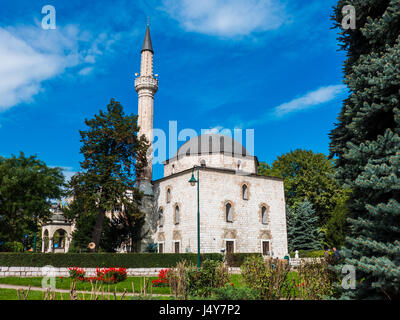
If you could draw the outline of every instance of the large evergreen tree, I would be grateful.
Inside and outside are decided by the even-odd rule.
[[[356,29],[341,30],[339,38],[343,49],[347,51],[347,58],[344,66],[345,78],[350,94],[343,104],[336,127],[331,133],[331,157],[337,156],[337,176],[341,183],[353,190],[348,205],[349,235],[342,253],[344,257],[344,263],[356,266],[357,285],[355,290],[344,291],[342,296],[359,299],[372,298],[394,299],[400,297],[400,123],[400,0],[339,0],[333,16],[336,25],[339,29],[343,18],[342,9],[345,5],[353,5],[356,10]]]
[[[61,168],[50,168],[42,161],[33,156],[27,157],[21,152],[19,157],[13,156],[9,158],[0,157],[0,242],[15,241],[22,242],[25,234],[33,233],[38,231],[38,224],[45,222],[49,219],[51,213],[50,209],[53,201],[57,200],[63,195],[64,177]]]
[[[143,218],[143,213],[138,209],[141,202],[141,194],[135,186],[135,178],[143,169],[146,165],[146,153],[149,145],[144,136],[138,138],[137,116],[124,114],[123,109],[119,102],[111,99],[106,112],[100,111],[93,119],[85,120],[88,130],[80,132],[82,145],[81,150],[85,160],[81,162],[82,171],[72,178],[70,184],[70,194],[74,200],[67,210],[69,218],[77,219],[81,213],[95,217],[91,235],[91,242],[95,243],[95,252],[99,247],[103,232],[106,212],[110,212],[124,221],[128,221],[132,228],[140,224]],[[87,222],[92,220],[88,217]]]

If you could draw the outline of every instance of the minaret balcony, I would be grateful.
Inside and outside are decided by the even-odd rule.
[[[158,81],[156,78],[150,77],[142,76],[135,79],[135,90],[137,91],[143,89],[148,89],[153,91],[156,92],[158,88]]]

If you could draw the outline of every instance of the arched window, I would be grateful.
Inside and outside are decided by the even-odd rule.
[[[206,167],[206,162],[203,158],[200,162],[201,167]]]
[[[226,212],[226,222],[233,222],[232,211],[232,205],[229,203],[228,202],[225,206]]]
[[[241,160],[238,160],[237,165],[237,170],[240,170],[238,171],[242,170],[242,164]]]
[[[177,206],[176,204],[175,210],[174,221],[175,219],[175,224],[179,224],[180,220],[179,210],[180,211],[178,204]]]
[[[245,183],[242,187],[242,196],[243,200],[248,200],[248,188],[246,184]]]
[[[163,214],[163,210],[161,207],[159,210],[159,217],[158,215],[159,223],[159,227],[163,227],[164,218]]]
[[[167,190],[167,203],[170,203],[171,199],[171,191],[169,187]]]
[[[172,174],[175,174],[175,165],[172,165]]]
[[[58,229],[53,235],[53,247],[57,249],[64,249],[65,247],[66,232],[62,229]]]
[[[261,211],[262,224],[268,224],[268,211],[266,207],[264,206],[262,206]]]

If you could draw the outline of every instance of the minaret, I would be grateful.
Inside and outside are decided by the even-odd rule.
[[[140,128],[138,136],[145,135],[150,144],[149,150],[147,154],[148,165],[145,169],[143,173],[138,179],[138,187],[146,194],[152,194],[151,184],[152,178],[152,164],[153,152],[152,148],[153,138],[153,116],[154,96],[158,89],[158,80],[153,75],[153,58],[154,50],[153,52],[150,33],[149,24],[147,24],[145,36],[141,53],[141,63],[140,76],[135,79],[135,89],[138,94],[138,124]]]

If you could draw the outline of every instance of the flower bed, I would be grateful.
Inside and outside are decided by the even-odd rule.
[[[103,283],[117,283],[123,281],[127,279],[127,275],[126,268],[118,267],[120,268],[96,268],[96,276],[89,277],[85,277],[85,271],[83,268],[75,267],[70,267],[69,270],[71,278],[75,281],[91,282],[92,281],[99,281]]]
[[[169,283],[167,279],[167,275],[170,270],[171,269],[163,269],[159,271],[158,279],[154,280],[152,280],[152,283],[153,287],[165,287],[169,286]]]

